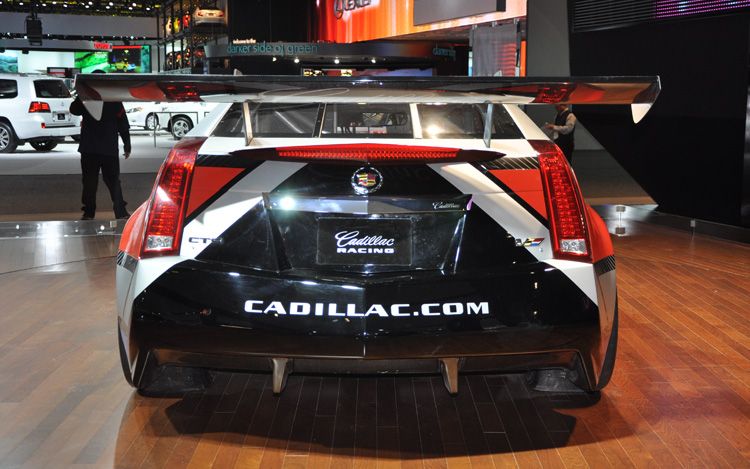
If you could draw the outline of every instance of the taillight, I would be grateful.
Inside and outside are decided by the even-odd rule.
[[[182,140],[173,147],[161,168],[152,194],[147,217],[148,221],[146,227],[141,257],[146,257],[162,255],[179,255],[180,242],[187,203],[187,194],[192,176],[197,153],[204,142],[206,138],[188,138]]]
[[[296,161],[303,162],[321,162],[361,164],[398,164],[421,163],[460,162],[487,161],[499,158],[502,154],[494,151],[476,150],[469,150],[441,147],[370,143],[361,144],[341,144],[285,147],[241,150],[234,153],[251,157],[268,160]]]
[[[52,111],[48,103],[34,101],[30,103],[28,111],[30,113],[48,113]]]
[[[556,258],[591,262],[590,240],[587,227],[586,212],[580,190],[574,175],[564,155],[556,145],[550,141],[530,140],[530,144],[539,153],[538,157],[550,220],[552,239],[553,251]]]

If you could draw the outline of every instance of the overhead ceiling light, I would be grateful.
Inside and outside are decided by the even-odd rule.
[[[274,57],[272,57],[272,61],[275,62],[277,61],[277,59],[274,55]]]
[[[296,64],[300,62],[299,58],[295,57],[294,62]]]
[[[371,63],[375,64],[376,62],[376,58],[373,57],[371,60]]]
[[[339,64],[340,62],[339,58],[335,58],[334,60],[334,64]]]

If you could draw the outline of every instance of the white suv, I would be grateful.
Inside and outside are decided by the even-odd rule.
[[[71,114],[69,108],[73,99],[63,80],[42,75],[4,74],[0,76],[0,153],[13,153],[18,145],[29,143],[38,151],[50,151],[68,136],[74,137],[80,135],[80,118]]]

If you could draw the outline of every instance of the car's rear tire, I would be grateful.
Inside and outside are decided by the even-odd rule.
[[[0,122],[0,153],[12,153],[17,149],[18,143],[13,130],[11,126],[4,122]]]
[[[173,119],[172,120],[170,128],[172,134],[175,139],[180,139],[184,137],[193,127],[192,121],[188,117],[182,116],[178,116]]]
[[[156,129],[159,124],[158,116],[153,113],[149,113],[151,114],[148,114],[145,120],[145,128],[150,131]]]
[[[32,147],[36,150],[42,152],[47,152],[53,150],[58,144],[58,142],[50,140],[42,141],[29,142]]]

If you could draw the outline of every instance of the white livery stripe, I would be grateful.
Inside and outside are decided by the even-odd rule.
[[[460,191],[465,194],[490,193],[501,193],[505,191],[484,175],[472,165],[468,163],[438,163],[428,165],[434,170],[448,181]]]
[[[463,193],[472,195],[472,201],[512,236],[517,239],[544,238],[543,242],[537,246],[525,247],[537,260],[547,263],[559,269],[585,293],[598,306],[594,269],[592,264],[570,261],[563,261],[552,258],[552,253],[549,230],[529,212],[480,171],[468,163],[445,163],[428,165]]]
[[[303,167],[306,163],[297,163],[270,161],[266,161],[259,166],[239,181],[188,224],[184,229],[181,247],[181,256],[195,259],[211,242],[190,242],[196,238],[210,240],[218,237],[240,218],[257,204],[262,202],[263,193],[270,192]]]
[[[561,271],[569,278],[598,306],[598,298],[595,272],[592,264],[567,260],[555,259],[549,259],[544,262]]]
[[[135,298],[165,272],[173,266],[186,260],[194,259],[209,243],[189,243],[189,238],[213,239],[219,236],[249,210],[262,200],[262,193],[271,191],[304,166],[306,163],[295,163],[266,161],[239,181],[201,213],[184,228],[181,246],[180,256],[167,256],[140,260],[135,275],[136,281],[132,282],[130,300]]]

